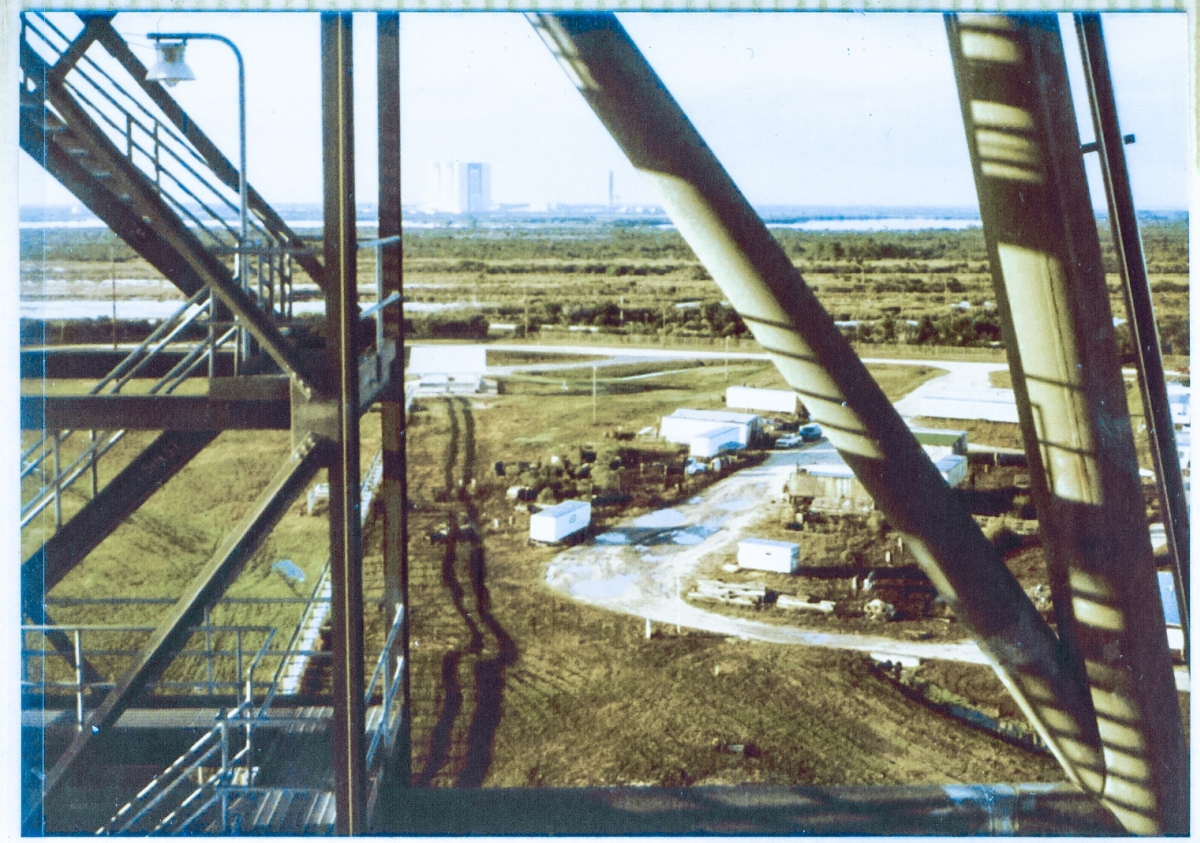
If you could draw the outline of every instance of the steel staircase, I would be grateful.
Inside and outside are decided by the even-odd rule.
[[[159,84],[145,81],[146,70],[112,26],[112,13],[70,16],[28,12],[21,17],[19,134],[21,146],[187,297],[187,302],[90,392],[113,395],[129,383],[157,353],[172,343],[191,340],[192,346],[177,366],[150,387],[150,394],[169,394],[206,361],[210,366],[222,345],[235,339],[239,325],[254,324],[268,339],[266,351],[286,364],[297,359],[293,346],[278,328],[291,316],[293,259],[320,284],[323,272],[315,257],[256,192],[249,191],[250,233],[247,243],[238,243],[238,173]],[[55,529],[63,527],[62,492],[90,473],[93,499],[97,492],[96,461],[121,440],[125,431],[48,431],[25,448],[21,462],[23,528],[53,503]],[[235,341],[235,364],[252,343]],[[82,21],[82,28],[72,37],[63,30]]]

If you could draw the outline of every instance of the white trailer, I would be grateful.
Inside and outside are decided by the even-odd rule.
[[[794,391],[738,386],[730,386],[726,392],[726,403],[728,407],[770,412],[797,414],[799,402],[798,396]]]
[[[743,447],[740,441],[740,432],[738,426],[731,426],[716,427],[692,437],[690,441],[690,456],[694,459],[710,459],[725,451],[739,449]]]
[[[738,566],[742,568],[788,574],[795,574],[799,566],[799,544],[763,539],[750,538],[738,542]]]
[[[548,543],[556,543],[562,541],[568,537],[585,529],[590,522],[591,504],[586,501],[570,500],[544,509],[532,515],[530,521],[530,540]]]

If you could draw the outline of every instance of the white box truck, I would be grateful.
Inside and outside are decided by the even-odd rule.
[[[544,509],[532,515],[530,521],[530,540],[548,543],[557,543],[585,529],[590,522],[591,504],[586,501],[570,500]]]
[[[799,544],[763,539],[752,538],[739,541],[737,560],[739,567],[749,569],[788,574],[795,574],[799,566]]]
[[[741,430],[736,426],[729,425],[716,427],[693,436],[689,443],[690,448],[689,455],[694,459],[710,459],[725,451],[738,449],[742,447],[741,438]]]

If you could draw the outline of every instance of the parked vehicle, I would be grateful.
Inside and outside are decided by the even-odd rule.
[[[800,428],[797,435],[805,442],[814,442],[823,439],[823,432],[818,424],[807,424]]]
[[[776,440],[775,445],[775,449],[788,449],[796,447],[803,443],[803,438],[798,434],[783,436]]]

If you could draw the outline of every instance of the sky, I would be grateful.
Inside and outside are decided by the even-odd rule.
[[[974,207],[976,199],[942,18],[936,13],[630,13],[617,16],[747,197],[754,204]],[[406,13],[401,15],[402,174],[405,205],[428,200],[428,167],[438,159],[490,162],[495,203],[606,203],[610,170],[619,204],[656,204],[652,188],[633,170],[522,15],[510,13]],[[273,203],[321,202],[319,38],[317,15],[293,13],[121,13],[113,22],[149,66],[155,57],[147,31],[202,31],[223,34],[237,43],[246,59],[248,171],[251,184]],[[1184,13],[1105,14],[1103,18],[1123,132],[1138,136],[1127,151],[1136,204],[1144,211],[1187,207],[1187,27]],[[186,56],[198,79],[175,86],[171,92],[232,161],[237,153],[236,64],[227,46],[193,41]],[[356,172],[359,202],[373,202],[376,195],[374,15],[357,14],[354,21]],[[20,204],[71,204],[75,200],[22,152],[20,170]],[[1092,138],[1073,25],[1060,17],[1083,141]],[[1094,205],[1104,205],[1094,158],[1090,155]]]

